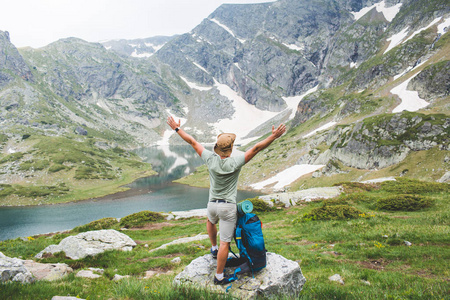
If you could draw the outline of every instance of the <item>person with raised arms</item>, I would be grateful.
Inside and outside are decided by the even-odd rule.
[[[170,127],[177,132],[180,137],[191,146],[207,165],[210,179],[209,200],[207,206],[207,231],[212,245],[211,252],[214,258],[217,258],[217,268],[213,283],[222,285],[230,283],[232,279],[223,273],[228,256],[230,244],[233,237],[237,219],[237,210],[236,201],[238,177],[242,167],[251,160],[254,156],[267,147],[275,140],[283,135],[286,130],[286,125],[280,124],[276,129],[272,125],[272,134],[262,141],[259,142],[244,153],[231,157],[231,155],[236,135],[232,133],[223,133],[218,136],[214,148],[214,152],[207,150],[190,135],[181,128],[181,121],[176,122],[172,116],[169,116],[167,122]],[[219,248],[217,244],[217,223],[219,224],[220,244]]]

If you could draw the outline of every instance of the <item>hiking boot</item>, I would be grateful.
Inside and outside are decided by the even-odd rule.
[[[217,259],[218,250],[213,250],[211,249],[210,251],[214,259]]]
[[[221,280],[219,280],[215,277],[217,276],[214,276],[214,284],[217,285],[225,285],[230,283],[236,280],[237,279],[232,276],[226,275],[223,276],[225,277]]]

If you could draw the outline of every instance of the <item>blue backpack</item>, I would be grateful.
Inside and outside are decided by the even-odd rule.
[[[237,274],[245,273],[251,271],[252,273],[260,270],[266,267],[266,252],[262,230],[262,224],[258,216],[252,213],[247,213],[242,215],[238,215],[238,219],[236,227],[234,239],[239,250],[239,258],[235,253],[231,251],[235,257],[228,258],[226,266],[231,267],[239,266],[240,270]]]

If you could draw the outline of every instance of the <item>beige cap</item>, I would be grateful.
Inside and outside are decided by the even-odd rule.
[[[217,141],[214,147],[214,151],[219,155],[223,157],[225,157],[230,156],[230,155],[232,151],[233,145],[236,138],[236,135],[232,133],[222,133],[217,137]]]

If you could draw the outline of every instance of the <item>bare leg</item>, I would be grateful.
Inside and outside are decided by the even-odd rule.
[[[207,221],[207,230],[211,243],[212,246],[216,246],[217,244],[217,228],[215,224],[212,224],[208,219]]]
[[[217,268],[216,273],[219,274],[223,273],[226,263],[228,256],[230,242],[228,242],[220,241],[220,245],[217,258]]]

